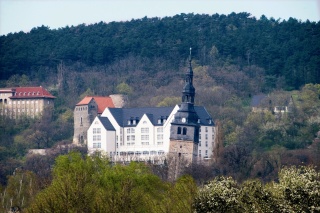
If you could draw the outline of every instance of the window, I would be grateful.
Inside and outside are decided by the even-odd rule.
[[[163,141],[159,141],[158,140],[157,145],[163,145]]]
[[[128,134],[127,139],[127,141],[130,141],[130,136]]]
[[[101,135],[93,135],[93,141],[101,141]]]
[[[157,140],[163,140],[163,134],[157,134]]]
[[[205,132],[208,132],[208,127],[205,127]]]
[[[181,134],[181,127],[178,127],[177,132],[177,134]]]
[[[93,148],[101,148],[101,143],[93,143]]]
[[[163,127],[158,127],[157,130],[158,133],[162,133],[163,131]]]
[[[130,130],[132,129],[128,128],[127,130],[127,134],[130,134],[131,131]]]
[[[135,135],[131,135],[131,141],[135,141]]]
[[[187,133],[187,128],[185,126],[183,129],[183,135],[186,135]]]
[[[164,155],[165,152],[163,150],[159,150],[158,153],[158,155]]]
[[[100,134],[101,132],[101,128],[93,128],[93,134]]]
[[[149,133],[149,128],[141,128],[141,133]]]
[[[205,144],[206,147],[208,147],[208,141],[206,141]]]
[[[200,140],[198,145],[201,146],[201,143]]]
[[[149,140],[149,135],[141,135],[141,140]]]
[[[208,139],[208,135],[206,133],[205,138],[207,141]]]
[[[135,133],[135,128],[131,128],[131,133]]]
[[[205,155],[207,158],[208,154],[208,150],[205,150]]]

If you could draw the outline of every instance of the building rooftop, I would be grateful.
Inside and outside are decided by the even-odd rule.
[[[96,103],[98,106],[98,113],[101,114],[107,107],[109,108],[113,108],[115,107],[111,97],[95,96],[86,96],[85,98],[80,101],[80,102],[75,105],[78,106],[83,105],[87,105],[91,102],[92,98]]]
[[[13,95],[8,98],[13,99],[22,99],[31,98],[29,99],[36,98],[52,98],[50,99],[56,98],[56,97],[50,94],[47,90],[40,86],[41,87],[18,87],[10,88]],[[3,89],[7,92],[9,90],[7,89]]]

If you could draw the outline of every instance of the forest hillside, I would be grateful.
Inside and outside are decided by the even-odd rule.
[[[20,166],[37,173],[43,180],[50,180],[50,167],[58,153],[46,157],[26,158],[25,154],[29,148],[46,148],[71,142],[73,133],[73,108],[86,95],[108,95],[118,93],[127,95],[128,99],[127,107],[146,106],[171,106],[180,103],[183,84],[183,76],[187,69],[187,62],[190,46],[192,50],[192,62],[196,92],[195,105],[203,105],[217,122],[219,133],[219,142],[223,148],[215,153],[220,158],[213,167],[198,167],[203,171],[191,171],[193,177],[200,181],[208,180],[216,175],[230,175],[241,181],[249,178],[274,179],[283,165],[320,165],[320,146],[312,144],[320,127],[320,22],[302,22],[293,18],[286,20],[277,20],[263,16],[258,19],[247,13],[232,13],[228,15],[184,14],[161,18],[144,18],[123,22],[98,23],[90,25],[67,26],[59,29],[50,29],[46,26],[36,27],[29,32],[22,32],[0,36],[0,88],[18,86],[43,86],[56,96],[54,113],[35,119],[8,120],[4,118],[0,119],[0,182],[6,184],[6,177]],[[262,93],[267,97],[262,105],[267,111],[253,112],[250,104],[254,96]],[[272,109],[277,106],[288,106],[291,102],[293,107],[291,113],[276,115]]]

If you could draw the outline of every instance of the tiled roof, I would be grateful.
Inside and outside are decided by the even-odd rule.
[[[112,97],[93,96],[95,97],[93,97],[96,102],[98,106],[98,113],[101,114],[104,110],[105,108],[110,107],[108,108],[113,108],[115,107],[111,98]]]
[[[82,105],[86,105],[89,104],[92,99],[92,97],[86,96],[86,97],[82,99],[79,103],[76,104],[76,106]]]
[[[47,90],[40,86],[41,87],[20,87],[12,88],[13,93],[14,95],[8,98],[14,99],[18,99],[35,98],[55,98],[55,96],[51,95]]]
[[[111,131],[115,131],[115,129],[107,117],[103,117],[99,116],[96,118],[98,118],[104,127],[106,129]]]
[[[105,108],[110,107],[108,108],[113,108],[115,107],[111,97],[95,96],[86,96],[85,98],[80,101],[80,102],[75,105],[77,106],[81,105],[85,105],[89,104],[92,99],[94,99],[98,106],[98,113],[101,114],[104,110]]]
[[[119,125],[123,127],[132,126],[136,126],[139,122],[141,120],[142,116],[146,114],[154,126],[162,125],[163,124],[158,124],[158,119],[161,118],[167,119],[168,117],[171,113],[173,111],[174,107],[144,107],[142,108],[109,108],[110,112],[116,120]],[[215,125],[211,117],[205,108],[206,107],[200,106],[195,106],[196,113],[197,113],[200,119],[200,124],[202,125],[211,126]],[[131,124],[132,125],[128,125],[128,120],[132,120],[130,119],[137,119],[138,121],[135,125]],[[211,119],[211,123],[209,123],[209,119]]]

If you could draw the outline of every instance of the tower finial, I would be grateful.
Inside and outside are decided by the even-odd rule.
[[[192,52],[192,48],[190,46],[190,51],[189,59],[191,62],[191,57],[192,53],[191,52]]]

